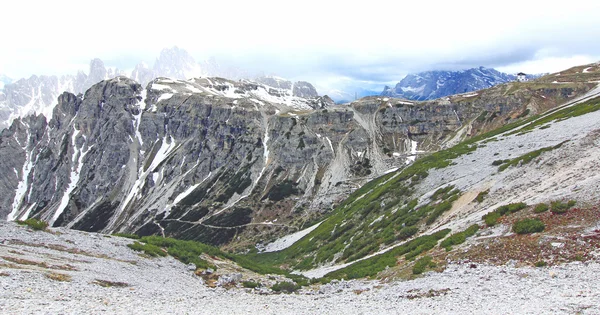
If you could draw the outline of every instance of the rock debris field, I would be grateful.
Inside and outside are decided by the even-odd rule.
[[[441,273],[431,272],[416,280],[384,283],[377,281],[341,281],[305,288],[294,294],[264,294],[244,288],[209,288],[182,263],[170,257],[160,258],[144,258],[126,246],[133,241],[125,238],[54,228],[48,232],[35,231],[9,222],[0,222],[0,314],[238,314],[457,314],[461,313],[500,314],[600,314],[600,266],[599,262],[577,263],[544,268],[477,265],[469,263],[452,263]]]

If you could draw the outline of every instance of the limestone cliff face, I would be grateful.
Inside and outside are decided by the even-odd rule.
[[[161,78],[151,81],[146,88],[127,78],[118,77],[95,84],[83,95],[61,94],[50,121],[41,115],[16,120],[0,136],[0,191],[5,197],[0,203],[0,217],[11,220],[35,217],[49,221],[52,225],[92,231],[162,234],[217,244],[255,242],[270,234],[295,229],[299,222],[321,215],[359,186],[390,169],[404,166],[424,151],[433,150],[441,146],[466,125],[473,124],[484,111],[494,108],[498,111],[497,117],[505,117],[524,105],[519,102],[496,105],[487,102],[466,104],[462,98],[454,101],[415,103],[397,99],[371,97],[343,106],[332,106],[322,98],[303,98],[287,87],[278,88],[255,82],[206,78],[182,81]]]

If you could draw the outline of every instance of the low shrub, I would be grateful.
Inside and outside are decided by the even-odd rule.
[[[470,226],[463,232],[465,233],[467,237],[471,237],[471,236],[475,235],[475,234],[479,229],[480,228],[478,224],[474,224]]]
[[[498,207],[497,209],[483,216],[482,218],[488,226],[494,226],[497,222],[500,217],[504,215],[517,212],[527,207],[527,204],[522,202],[518,203],[514,203]]]
[[[510,162],[510,160],[508,159],[506,160],[496,160],[492,162],[493,167],[494,166],[498,166],[504,163]]]
[[[527,207],[527,204],[521,202],[519,203],[514,203],[502,206],[501,206],[494,211],[498,212],[500,215],[504,215],[517,212]]]
[[[414,235],[419,231],[418,227],[414,226],[405,226],[407,227],[403,227],[398,233],[398,234],[397,238],[400,240],[404,240]]]
[[[451,235],[440,243],[440,247],[445,248],[447,251],[451,249],[451,246],[461,244],[465,242],[467,237],[473,236],[479,229],[479,225],[475,224],[473,225],[472,225],[464,231],[456,233]]]
[[[28,219],[23,221],[19,220],[15,221],[20,225],[25,225],[33,229],[34,230],[44,230],[48,227],[48,223],[42,220],[34,219],[35,218],[30,218]]]
[[[534,211],[536,213],[541,213],[546,211],[550,208],[549,207],[548,205],[544,203],[540,203],[535,206]]]
[[[537,261],[534,265],[537,267],[543,267],[547,266],[547,263],[545,261],[541,260],[539,261]]]
[[[246,288],[256,288],[262,285],[259,283],[252,281],[243,281],[242,284],[243,287]]]
[[[480,192],[475,199],[478,203],[479,203],[483,202],[484,198],[489,194],[489,190],[485,190],[485,191]]]
[[[277,292],[292,293],[296,291],[301,288],[300,286],[292,282],[284,281],[283,282],[279,282],[273,285],[271,288],[273,291]]]
[[[448,250],[450,249],[452,245],[456,245],[464,243],[466,239],[466,236],[464,232],[460,232],[451,235],[440,243],[440,247],[446,248]]]
[[[514,232],[518,234],[527,234],[531,233],[542,232],[545,228],[545,227],[544,223],[540,220],[536,218],[529,218],[527,219],[519,220],[514,223],[512,228],[513,232]]]
[[[567,212],[567,210],[574,206],[577,203],[573,200],[571,200],[566,203],[564,203],[561,201],[557,201],[551,202],[551,209],[550,211],[555,214],[562,214]]]
[[[139,242],[136,241],[132,244],[128,244],[127,246],[132,249],[136,251],[140,251],[143,252],[148,255],[154,257],[163,257],[167,256],[167,253],[157,246],[149,243],[143,244]]]
[[[501,216],[499,213],[495,212],[491,212],[483,216],[484,222],[485,220],[486,225],[491,226],[492,226],[496,225],[498,220]]]
[[[437,265],[436,264],[432,262],[432,257],[430,256],[425,256],[417,260],[412,269],[412,274],[417,275],[422,273],[428,268],[433,268]]]

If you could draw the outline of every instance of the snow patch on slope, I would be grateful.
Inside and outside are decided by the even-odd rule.
[[[33,166],[32,156],[33,152],[28,152],[28,145],[30,141],[31,137],[29,130],[29,126],[25,125],[27,128],[25,129],[27,133],[27,141],[23,146],[15,136],[15,139],[18,144],[22,147],[25,152],[26,159],[21,173],[22,177],[17,186],[11,212],[9,214],[7,218],[8,221],[13,221],[15,218],[20,207],[28,187],[28,178]],[[15,170],[18,178],[18,174],[19,175]]]
[[[308,234],[317,228],[322,222],[322,221],[310,227],[305,229],[283,237],[273,242],[266,245],[263,252],[273,252],[282,250],[288,248]]]
[[[83,159],[92,147],[89,147],[84,151],[77,148],[76,143],[77,136],[79,135],[80,131],[73,126],[74,131],[71,141],[74,151],[72,158],[72,169],[70,175],[70,181],[68,186],[55,213],[50,221],[50,225],[53,225],[54,223],[67,207],[69,202],[71,193],[77,186],[79,180],[80,174],[83,164]]]

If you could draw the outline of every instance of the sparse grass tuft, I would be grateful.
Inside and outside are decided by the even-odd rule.
[[[58,273],[46,273],[45,276],[50,279],[57,281],[64,282],[69,282],[73,279],[72,278],[70,275]]]
[[[91,283],[99,285],[103,287],[129,287],[130,285],[126,283],[122,282],[112,281],[106,280],[96,279]]]
[[[44,230],[48,227],[48,223],[42,220],[34,219],[35,218],[30,218],[28,219],[23,221],[19,220],[15,221],[20,225],[24,225],[28,226],[34,230]]]

